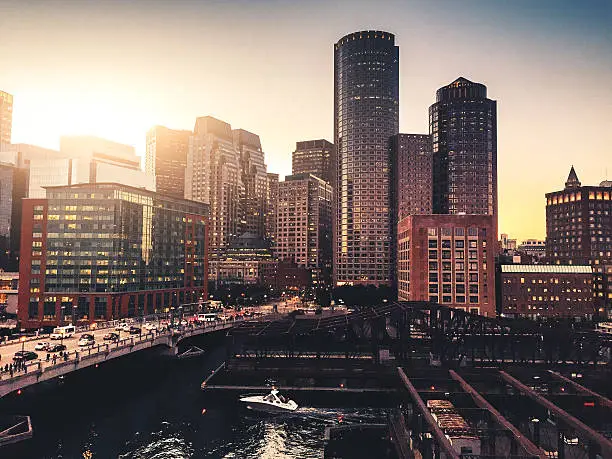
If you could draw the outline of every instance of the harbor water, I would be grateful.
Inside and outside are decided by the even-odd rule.
[[[381,407],[367,407],[334,406],[333,400],[325,407],[309,405],[307,395],[297,401],[301,407],[294,413],[269,416],[249,412],[233,399],[213,399],[201,391],[200,384],[225,357],[224,350],[219,346],[210,348],[204,356],[186,360],[167,359],[152,352],[111,362],[97,368],[82,370],[61,380],[42,384],[25,390],[20,395],[12,394],[0,400],[0,413],[31,415],[35,437],[0,450],[0,457],[4,459],[99,458],[177,459],[184,458],[323,458],[325,446],[324,433],[326,427],[346,423],[386,423],[386,409]],[[354,446],[345,457],[356,458],[386,457],[374,441]]]

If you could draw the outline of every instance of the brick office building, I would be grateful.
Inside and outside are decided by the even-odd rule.
[[[593,269],[593,291],[600,314],[612,311],[612,182],[608,181],[601,182],[599,186],[582,186],[572,166],[564,190],[546,193],[546,258],[549,263],[563,265],[590,265]]]
[[[496,313],[495,302],[495,267],[494,263],[496,242],[494,216],[476,215],[441,215],[413,215],[400,220],[398,228],[398,299],[405,301],[429,301],[451,307],[460,308],[489,317],[494,317]]]
[[[25,199],[23,207],[18,316],[23,328],[37,328],[65,323],[82,323],[148,314],[174,306],[196,302],[207,295],[208,265],[207,221],[208,205],[164,196],[147,190],[111,183],[48,187],[46,199]]]
[[[576,317],[591,318],[595,312],[592,284],[593,280],[592,267],[580,265],[563,266],[553,265],[512,265],[500,265],[499,300],[500,312],[506,316],[515,317],[526,317],[534,319],[540,317],[549,318]]]

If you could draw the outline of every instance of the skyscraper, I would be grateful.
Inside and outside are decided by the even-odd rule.
[[[268,182],[267,189],[266,218],[266,230],[265,239],[269,241],[271,246],[274,247],[276,232],[277,207],[279,184],[279,174],[273,173],[267,173]]]
[[[193,132],[186,130],[175,130],[162,126],[155,126],[147,132],[146,141],[145,173],[155,177],[156,191],[164,195],[180,198],[184,197],[185,170],[189,145],[189,138]]]
[[[312,174],[330,183],[332,182],[332,161],[334,145],[328,141],[323,139],[313,140],[296,142],[296,149],[292,155],[292,174]]]
[[[0,91],[0,149],[3,144],[10,144],[11,142],[12,125],[13,103],[13,97],[12,95],[2,91]]]
[[[242,129],[233,130],[234,143],[240,155],[241,177],[244,188],[244,194],[242,201],[243,222],[241,229],[241,234],[248,232],[256,235],[262,239],[265,235],[265,220],[267,197],[268,178],[266,168],[265,159],[259,136]]]
[[[397,217],[398,221],[409,215],[426,214],[432,214],[432,159],[431,136],[422,134],[398,134],[392,138],[391,147],[392,163],[395,191],[394,196],[397,203]]]
[[[612,312],[612,181],[602,181],[599,186],[582,186],[575,171],[572,166],[564,190],[546,193],[546,258],[552,264],[590,265],[593,269],[593,290],[597,306]]]
[[[350,34],[342,38],[335,44],[334,67],[334,136],[336,151],[334,162],[335,221],[334,226],[334,281],[336,285],[393,285],[394,259],[394,205],[391,201],[392,187],[389,145],[390,137],[398,133],[399,125],[399,49],[395,44],[394,35],[384,31],[362,31]]]
[[[233,134],[230,124],[208,116],[197,118],[193,134],[190,138],[185,181],[185,198],[210,204],[210,250],[224,249],[232,239],[239,235],[242,219],[242,199],[244,192],[239,152],[235,146]]]
[[[318,177],[311,174],[298,174],[285,177],[285,181],[279,183],[277,214],[277,235],[274,251],[276,256],[281,260],[290,260],[299,266],[311,269],[313,286],[319,286],[325,284],[329,285],[332,254],[331,227],[332,213],[332,187],[325,181]]]
[[[429,119],[430,133],[432,137],[434,165],[433,212],[443,214],[456,214],[460,213],[488,215],[497,215],[497,140],[496,101],[487,98],[487,86],[460,77],[450,84],[439,89],[436,94],[436,102],[429,109]]]
[[[16,272],[19,268],[19,257],[21,233],[22,211],[22,199],[27,198],[28,188],[28,169],[0,162],[0,271],[11,271]]]

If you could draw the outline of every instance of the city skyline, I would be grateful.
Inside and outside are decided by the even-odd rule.
[[[270,171],[291,174],[291,155],[296,141],[311,138],[333,139],[332,43],[353,30],[381,28],[395,34],[400,50],[400,133],[427,133],[427,109],[435,100],[435,90],[461,76],[485,84],[498,102],[499,231],[520,239],[545,237],[545,192],[558,187],[558,179],[574,163],[584,183],[600,183],[612,169],[607,150],[612,134],[606,127],[612,91],[606,83],[612,76],[612,38],[605,26],[612,14],[608,2],[594,1],[583,7],[566,2],[542,2],[529,8],[528,2],[513,2],[513,6],[471,1],[458,5],[443,1],[431,6],[423,2],[351,2],[350,14],[340,14],[342,2],[332,5],[317,2],[280,7],[274,2],[227,2],[208,4],[177,1],[170,6],[148,1],[110,7],[72,2],[0,1],[0,53],[12,63],[0,69],[0,89],[14,95],[13,141],[57,148],[60,135],[91,134],[136,146],[137,152],[144,156],[146,132],[158,123],[173,129],[191,129],[196,117],[210,115],[260,135]],[[126,27],[99,42],[112,15],[112,24]],[[433,37],[424,33],[433,24],[444,30]],[[201,72],[212,62],[219,72]],[[208,28],[200,26],[198,20],[209,16]],[[293,89],[291,104],[287,104],[286,91]],[[61,17],[52,11],[61,5]],[[316,6],[316,14],[305,16]],[[213,23],[224,23],[223,31]],[[265,29],[273,21],[276,27]]]

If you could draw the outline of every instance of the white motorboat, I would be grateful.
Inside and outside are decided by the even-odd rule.
[[[267,395],[254,395],[240,398],[240,401],[246,404],[247,408],[258,411],[273,412],[294,412],[298,407],[297,403],[279,394],[278,390],[274,389]]]

